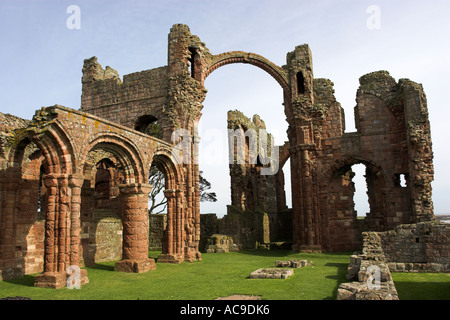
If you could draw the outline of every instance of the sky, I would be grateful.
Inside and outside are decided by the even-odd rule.
[[[406,78],[422,84],[427,95],[433,142],[435,177],[433,184],[433,199],[436,214],[450,213],[450,171],[446,167],[450,159],[450,149],[446,140],[448,135],[450,72],[450,18],[450,1],[401,0],[322,0],[314,1],[292,0],[139,0],[84,0],[0,0],[0,111],[30,120],[39,107],[57,104],[76,109],[80,109],[81,95],[81,72],[84,59],[96,56],[103,67],[110,66],[123,75],[167,65],[167,36],[172,25],[179,23],[188,24],[193,35],[198,35],[213,54],[236,50],[260,54],[280,66],[286,64],[286,54],[302,44],[309,44],[313,57],[314,78],[329,78],[334,84],[336,98],[345,110],[347,132],[354,131],[353,111],[360,77],[370,72],[386,70],[397,80]],[[227,161],[226,130],[226,112],[237,108],[250,118],[256,113],[265,121],[268,131],[274,134],[276,143],[281,145],[286,139],[287,124],[282,105],[282,90],[278,83],[265,72],[251,65],[229,65],[213,72],[205,81],[207,91],[200,128],[202,154],[200,168],[218,196],[217,203],[201,203],[201,213],[226,214],[226,205],[230,203],[230,180]],[[359,216],[368,211],[362,170],[357,170],[355,199]],[[68,9],[77,5],[78,13]]]

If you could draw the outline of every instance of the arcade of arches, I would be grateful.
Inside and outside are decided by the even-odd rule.
[[[360,233],[365,230],[386,231],[398,225],[434,219],[431,197],[431,183],[433,179],[433,157],[426,99],[422,86],[407,79],[396,81],[384,70],[361,76],[355,109],[356,133],[345,133],[344,112],[334,96],[333,84],[330,80],[313,78],[311,53],[307,45],[300,45],[287,54],[286,65],[280,67],[256,54],[236,51],[215,55],[185,25],[177,24],[171,28],[168,39],[168,65],[123,76],[123,81],[111,67],[102,68],[95,57],[85,60],[82,72],[81,110],[75,110],[57,105],[38,110],[31,121],[1,114],[0,147],[0,279],[8,279],[30,273],[41,273],[36,278],[36,285],[57,288],[65,285],[66,271],[69,266],[82,267],[99,259],[106,241],[123,246],[117,258],[116,271],[143,272],[156,268],[155,261],[148,258],[148,195],[152,187],[148,183],[148,172],[153,162],[164,173],[166,186],[164,193],[168,201],[167,223],[159,263],[176,263],[201,259],[200,242],[199,168],[196,160],[199,140],[195,125],[200,119],[206,92],[204,81],[209,74],[218,68],[233,63],[246,63],[261,68],[273,77],[283,90],[285,113],[288,124],[288,142],[280,148],[280,163],[290,160],[292,203],[288,224],[293,251],[334,251],[355,249],[361,245]],[[275,203],[258,203],[258,193],[245,171],[259,172],[245,167],[232,176],[232,206],[241,216],[257,207],[263,211],[284,211],[282,177],[272,177],[278,187]],[[354,191],[351,168],[355,164],[365,164],[370,211],[362,222],[357,218],[353,202]],[[103,218],[120,226],[115,235],[105,240],[94,234],[105,227]],[[181,128],[185,134],[172,141],[172,132]],[[89,281],[86,272],[82,270],[82,283]],[[157,131],[157,137],[148,134],[149,128]],[[401,176],[406,178],[406,186],[398,183]],[[189,153],[192,161],[185,161]]]

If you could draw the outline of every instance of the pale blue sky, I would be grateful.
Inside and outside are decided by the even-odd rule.
[[[189,24],[192,33],[198,35],[213,54],[235,50],[249,51],[262,55],[279,65],[285,64],[286,54],[300,44],[309,43],[313,56],[315,78],[328,78],[334,82],[337,99],[345,109],[348,132],[353,130],[353,112],[359,77],[367,73],[379,70],[388,70],[395,79],[407,78],[423,84],[427,95],[435,158],[435,181],[433,185],[433,197],[436,213],[450,213],[450,172],[446,167],[450,159],[447,122],[449,101],[450,47],[449,0],[418,1],[336,0],[321,1],[279,0],[177,1],[173,0],[143,1],[90,0],[86,1],[0,0],[0,112],[7,113],[30,119],[37,108],[58,104],[79,109],[81,93],[81,71],[84,59],[97,56],[102,66],[111,66],[122,75],[167,65],[167,36],[172,25],[178,23]],[[279,143],[285,140],[286,124],[282,106],[282,91],[276,81],[259,69],[246,65],[231,65],[214,72],[205,82],[208,93],[203,112],[203,148],[211,154],[221,154],[217,142],[211,143],[214,135],[225,138],[226,118],[226,110],[239,109],[250,117],[257,112],[265,121],[269,131],[274,133]],[[219,196],[219,203],[202,205],[202,212],[217,212],[221,217],[225,212],[225,205],[230,202],[228,165],[208,157],[201,166]],[[81,28],[72,30],[66,28],[67,8],[71,4],[81,7]],[[380,7],[380,29],[371,30],[366,26],[370,15],[366,10],[371,4]],[[357,208],[361,214],[365,208]]]

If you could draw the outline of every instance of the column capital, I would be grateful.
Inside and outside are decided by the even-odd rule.
[[[172,189],[166,189],[168,190],[164,190],[164,194],[167,199],[175,198],[176,194],[176,190]]]
[[[154,186],[147,184],[136,183],[132,184],[125,184],[119,185],[119,189],[121,194],[131,195],[134,194],[146,194],[150,193],[153,187]]]
[[[290,154],[294,154],[298,152],[305,151],[313,151],[316,147],[316,145],[314,144],[308,143],[310,144],[297,144],[299,145],[289,147],[289,150]]]
[[[73,174],[69,175],[69,186],[72,187],[80,187],[82,186],[84,181],[84,177],[82,175],[76,174]]]
[[[57,187],[58,185],[58,175],[50,173],[51,174],[44,174],[42,178],[44,184],[46,188]]]

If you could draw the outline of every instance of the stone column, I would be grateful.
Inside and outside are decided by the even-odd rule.
[[[56,271],[60,272],[64,272],[69,265],[68,247],[70,246],[70,242],[68,240],[69,236],[70,208],[70,191],[68,183],[68,175],[62,175],[58,177],[59,204],[59,209],[57,215],[57,226],[55,225],[57,233],[58,243],[58,248],[57,269]]]
[[[174,229],[174,220],[175,222],[174,214],[176,206],[176,191],[174,190],[166,190],[165,189],[164,194],[168,202],[167,206],[168,214],[167,226],[166,235],[166,250],[162,253],[165,254],[172,254],[175,252],[174,247],[174,233],[176,232]]]
[[[158,257],[158,263],[181,263],[184,259],[182,254],[183,253],[179,251],[181,243],[179,242],[181,229],[177,227],[179,226],[181,227],[179,219],[180,219],[180,209],[177,208],[181,205],[178,199],[180,193],[176,190],[165,190],[164,193],[167,199],[168,203],[167,210],[167,225],[165,237],[163,247],[163,252]]]
[[[194,167],[194,182],[195,194],[194,199],[195,199],[193,216],[190,221],[192,224],[193,229],[192,234],[192,241],[190,244],[191,250],[189,260],[201,260],[201,254],[199,250],[200,234],[200,201],[199,178],[199,147],[201,138],[198,135],[197,131],[193,139],[194,143],[194,160],[195,158]]]
[[[69,177],[69,185],[71,189],[71,201],[70,234],[70,265],[73,266],[80,267],[80,260],[81,240],[80,236],[81,230],[81,188],[84,181],[84,177],[80,176],[73,175]],[[89,283],[87,276],[87,270],[84,269],[80,269],[81,275],[81,284]]]
[[[60,176],[53,174],[48,174],[43,176],[43,182],[47,190],[47,197],[46,205],[44,253],[44,272],[35,277],[35,287],[45,287],[58,289],[64,287],[66,284],[66,273],[64,269],[64,257],[62,256],[65,250],[63,246],[65,242],[60,239],[61,233],[59,229],[61,225],[63,227],[64,220],[61,221],[60,210],[60,198],[59,185],[64,186],[64,181],[62,181]]]
[[[291,162],[296,170],[293,172],[299,172],[299,179],[294,180],[293,189],[293,206],[296,198],[294,209],[294,251],[307,252],[318,252],[322,251],[320,240],[320,223],[317,211],[318,210],[317,203],[316,189],[314,187],[314,182],[312,168],[310,162],[308,148],[311,146],[306,145],[300,145],[295,148],[291,148],[292,151]]]
[[[56,288],[57,289],[66,286],[66,278],[74,273],[67,274],[70,266],[73,272],[80,272],[81,284],[88,283],[87,271],[79,269],[80,235],[80,218],[81,186],[83,182],[83,178],[75,175],[59,174],[48,174],[43,177],[43,182],[47,190],[46,212],[44,252],[44,272],[35,278],[35,286],[40,287]]]
[[[116,263],[115,268],[116,271],[127,272],[141,273],[156,269],[155,260],[148,258],[148,195],[151,190],[152,186],[144,184],[131,184],[129,185],[123,185],[119,186],[122,206],[123,238],[123,249],[122,260]]]
[[[58,182],[56,176],[50,174],[43,177],[43,182],[47,190],[47,197],[45,213],[46,214],[45,221],[45,230],[44,253],[44,273],[55,272],[56,270],[55,261],[56,263],[56,256],[55,258],[56,250],[55,245],[56,241],[55,230],[55,220],[57,209],[57,202]]]

